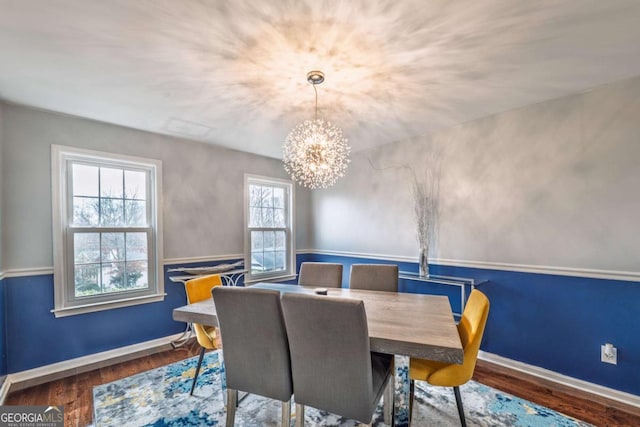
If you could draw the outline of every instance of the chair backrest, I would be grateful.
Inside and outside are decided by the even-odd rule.
[[[490,305],[489,301],[485,294],[475,288],[471,293],[467,302],[458,326],[459,335],[464,349],[464,360],[463,365],[471,364],[471,375],[472,375],[488,317]]]
[[[280,298],[280,292],[271,290],[236,287],[217,287],[212,290],[223,346],[227,387],[287,402],[293,393],[289,347]]]
[[[479,349],[482,339],[489,311],[489,300],[483,293],[478,290],[473,290],[467,302],[460,321],[458,325],[458,330],[464,351],[463,361],[462,365],[453,364],[440,369],[429,377],[428,382],[435,385],[442,385],[453,386],[463,384],[467,382],[473,377]]]
[[[389,264],[352,264],[350,272],[349,288],[354,289],[362,289],[379,291],[398,292],[398,266]]]
[[[211,291],[213,287],[222,285],[221,279],[219,275],[210,275],[196,278],[189,280],[185,283],[185,287],[187,296],[187,301],[189,304],[202,301],[211,298]]]
[[[298,278],[298,284],[302,286],[315,286],[331,288],[338,288],[342,287],[342,283],[343,265],[336,263],[312,262],[303,262],[301,265]]]
[[[205,300],[211,298],[211,294],[212,288],[222,285],[221,279],[219,275],[212,275],[191,279],[185,283],[185,287],[188,303],[193,303]],[[215,334],[207,332],[206,327],[197,323],[192,323],[192,328],[196,334],[196,339],[201,346],[210,349],[217,348],[221,345]]]
[[[372,389],[372,378],[371,357],[366,314],[363,302],[359,300],[293,293],[286,293],[281,297],[290,346],[295,399],[297,404],[307,405],[339,415],[368,423],[376,407]]]

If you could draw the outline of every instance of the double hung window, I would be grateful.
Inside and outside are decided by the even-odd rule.
[[[291,181],[247,175],[245,175],[245,267],[249,270],[246,281],[253,281],[270,278],[290,276],[294,273],[293,226],[293,187]]]
[[[161,270],[162,248],[160,227],[161,161],[82,150],[68,147],[52,146],[54,259],[55,315],[60,316],[161,300],[163,296],[163,278]]]

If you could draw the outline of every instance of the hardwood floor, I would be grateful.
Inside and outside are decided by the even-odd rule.
[[[542,379],[483,361],[478,361],[474,375],[474,380],[497,389],[528,400],[597,426],[640,426],[640,408],[633,407],[601,397]]]
[[[64,405],[65,427],[85,427],[93,422],[92,391],[94,386],[114,381],[134,374],[152,369],[197,355],[200,349],[197,343],[193,342],[183,347],[149,355],[130,361],[108,366],[88,372],[71,376],[44,384],[9,393],[5,405]]]
[[[640,426],[640,408],[629,407],[606,399],[562,386],[479,360],[474,377],[476,381],[534,402],[598,426]],[[92,388],[97,385],[109,382],[193,356],[197,355],[200,347],[193,343],[182,348],[160,352],[130,361],[57,380],[41,385],[10,393],[4,404],[9,405],[65,405],[65,427],[84,427],[92,422]]]

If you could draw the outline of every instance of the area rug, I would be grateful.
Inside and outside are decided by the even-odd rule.
[[[93,391],[94,419],[95,427],[132,426],[176,427],[181,426],[224,426],[225,416],[222,390],[225,377],[218,352],[210,352],[205,357],[197,386],[193,396],[189,395],[197,361],[195,357],[110,383],[95,387]],[[586,427],[590,425],[541,406],[496,390],[472,381],[460,387],[468,426],[505,426],[558,427],[573,426]],[[460,426],[452,389],[417,383],[412,426]],[[279,426],[281,403],[250,394],[241,402],[236,413],[236,426]],[[331,427],[355,427],[360,423],[307,407],[304,426]],[[398,427],[407,424],[406,402],[396,401],[401,407],[401,416],[396,419]],[[374,427],[383,426],[381,404],[374,417]],[[400,377],[406,378],[408,366],[397,363]],[[295,413],[292,418],[292,426],[295,418]]]

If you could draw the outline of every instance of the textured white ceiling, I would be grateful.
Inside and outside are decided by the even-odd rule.
[[[342,127],[354,151],[431,132],[483,116],[564,95],[640,74],[640,0],[515,1],[511,0],[458,1],[442,0],[265,1],[125,0],[0,0],[0,99],[155,132],[174,134],[273,157],[281,157],[281,146],[289,130],[300,121],[313,115],[314,92],[304,77],[309,70],[320,69],[326,73],[326,82],[318,88],[320,115]]]

